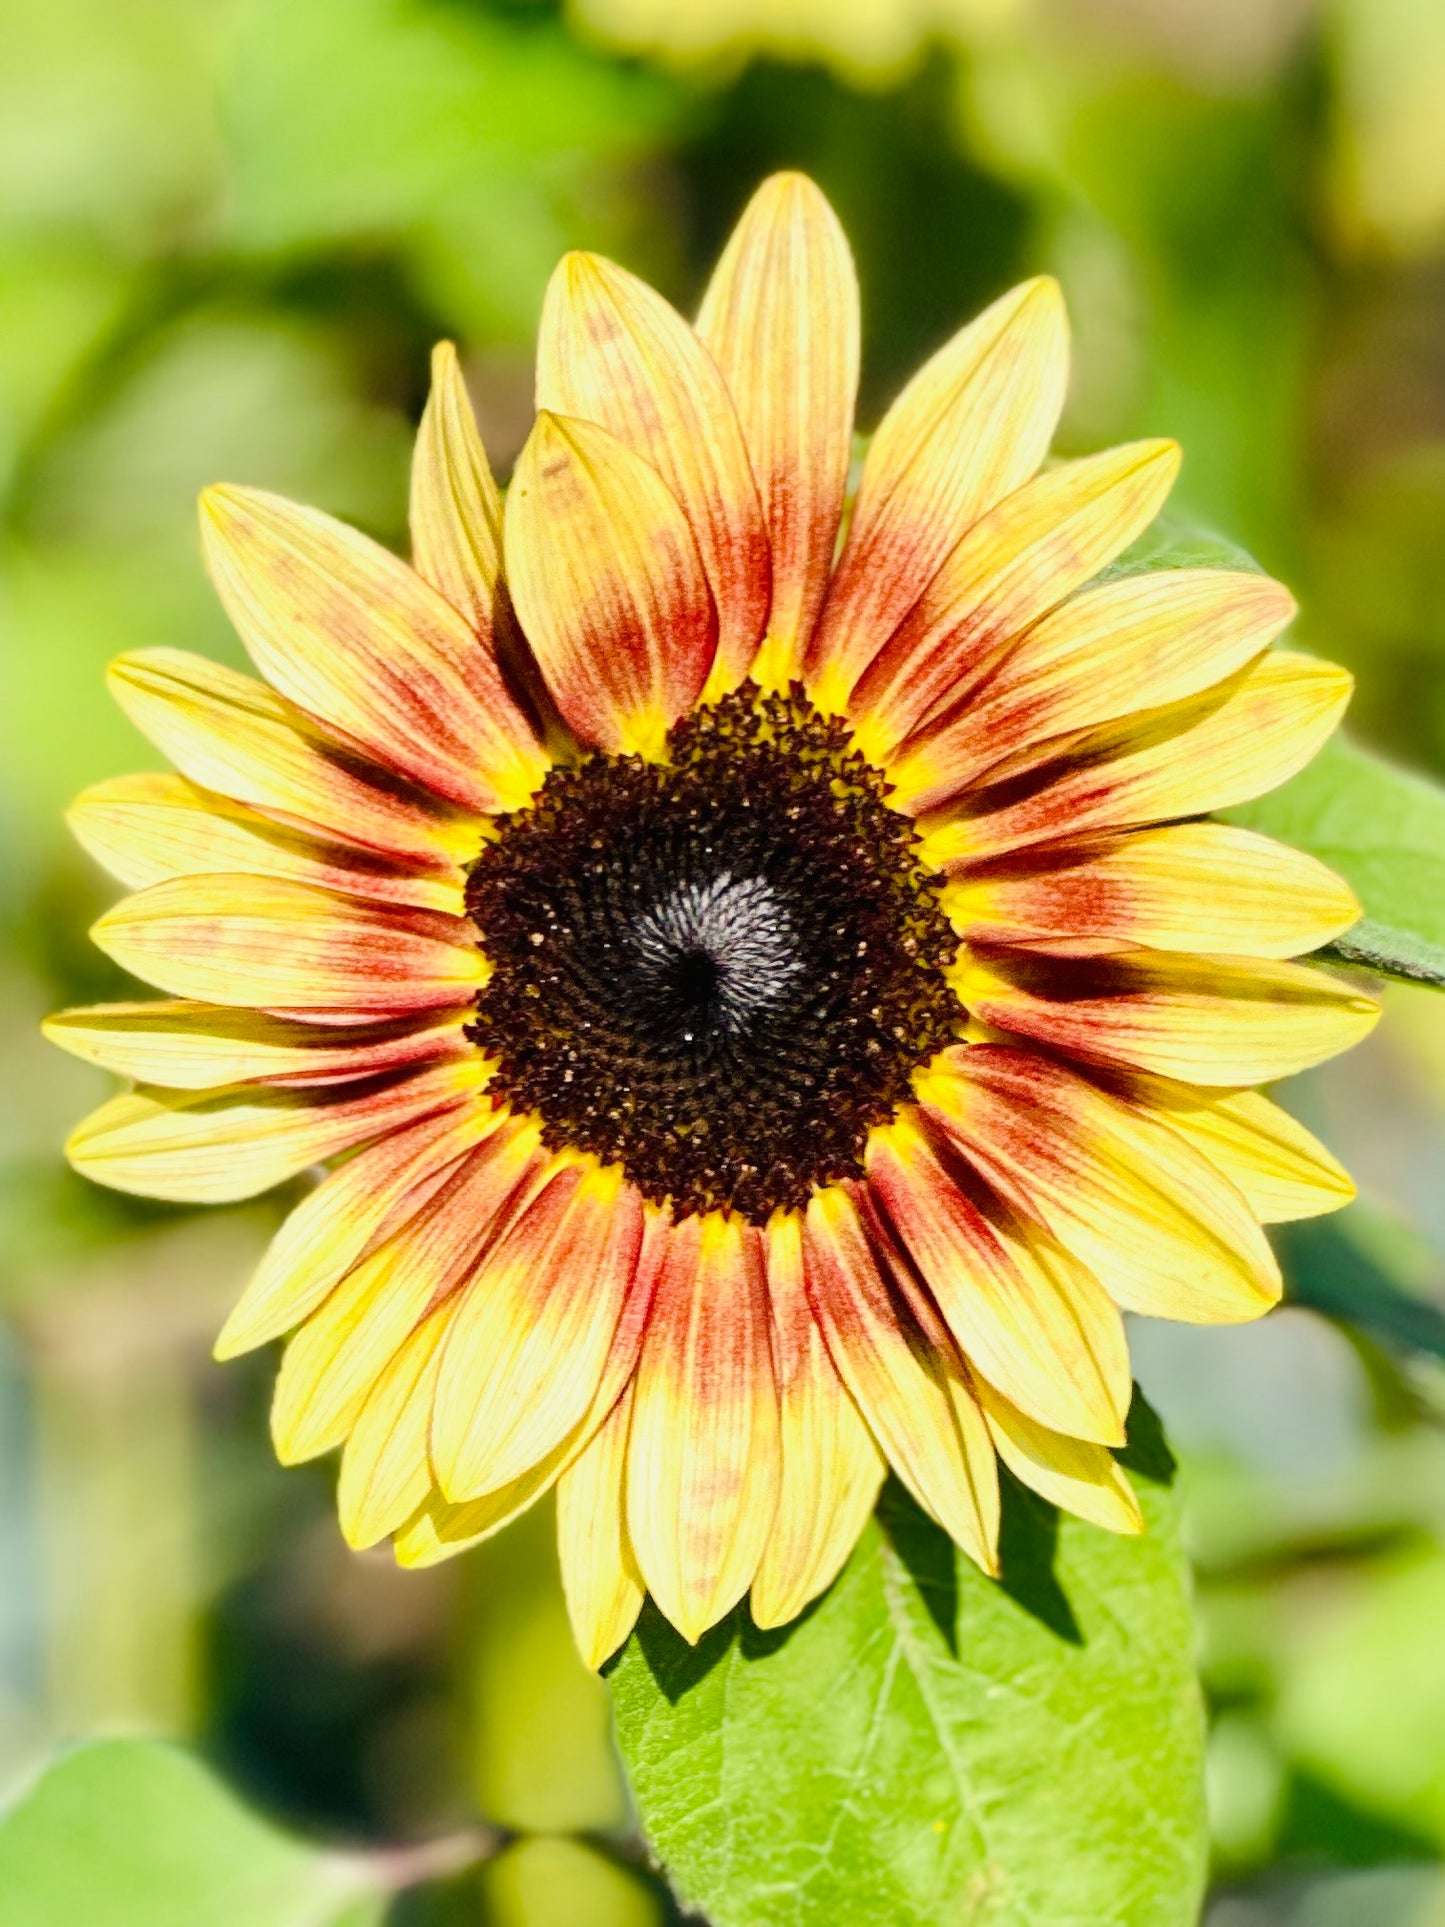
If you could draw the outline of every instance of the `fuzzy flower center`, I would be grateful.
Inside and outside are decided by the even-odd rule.
[[[662,763],[599,755],[552,772],[529,808],[502,819],[469,874],[468,907],[495,971],[479,996],[468,1034],[498,1060],[497,1089],[516,1108],[538,1112],[547,1138],[620,1163],[648,1197],[671,1199],[678,1215],[727,1206],[762,1224],[776,1207],[802,1205],[813,1185],[860,1174],[868,1131],[907,1097],[911,1071],[957,1037],[964,1016],[943,974],[958,945],[916,855],[911,824],[887,806],[882,777],[852,749],[845,725],[819,717],[798,692],[766,698],[748,686],[675,726]]]

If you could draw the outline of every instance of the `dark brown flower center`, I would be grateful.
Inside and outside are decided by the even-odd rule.
[[[813,1185],[859,1174],[868,1131],[907,1097],[911,1071],[958,1037],[964,1014],[942,974],[958,948],[903,817],[886,806],[884,778],[850,747],[847,727],[817,714],[798,691],[766,698],[748,686],[676,726],[663,763],[600,755],[551,773],[529,808],[503,818],[471,869],[466,900],[495,973],[479,995],[468,1035],[498,1060],[497,1091],[515,1107],[539,1113],[546,1137],[621,1163],[646,1196],[671,1199],[679,1216],[727,1205],[762,1224],[776,1207],[804,1204]]]

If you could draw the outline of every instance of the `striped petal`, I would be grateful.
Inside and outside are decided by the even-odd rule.
[[[167,771],[112,778],[83,791],[66,815],[76,839],[102,866],[133,890],[179,876],[235,874],[277,876],[363,897],[459,915],[464,910],[463,878],[456,868],[424,875],[353,846],[325,842],[298,832]]]
[[[841,1186],[832,1186],[814,1193],[806,1213],[804,1246],[806,1291],[831,1357],[888,1460],[915,1498],[984,1571],[997,1574],[998,1494],[996,1464],[979,1411],[951,1345],[929,1342],[890,1278],[886,1279],[853,1199]]]
[[[150,649],[123,654],[109,667],[108,682],[116,701],[133,723],[193,783],[277,817],[299,829],[397,857],[449,868],[455,855],[475,850],[476,831],[443,807],[411,799],[369,781],[292,706],[261,683],[199,657],[174,649]]]
[[[646,1207],[642,1247],[592,1407],[573,1432],[524,1474],[484,1496],[453,1505],[434,1487],[414,1514],[396,1533],[394,1544],[398,1563],[406,1567],[430,1566],[490,1537],[534,1503],[559,1477],[585,1447],[625,1392],[639,1351],[660,1269],[670,1245],[671,1231],[667,1214]]]
[[[1106,1448],[1041,1427],[981,1379],[974,1384],[997,1455],[1021,1482],[1063,1510],[1113,1532],[1135,1536],[1144,1530],[1143,1515],[1125,1473]]]
[[[444,340],[432,350],[430,391],[419,427],[412,460],[409,515],[415,573],[461,613],[484,644],[492,643],[495,605],[502,566],[502,508],[453,343]]]
[[[765,646],[751,673],[766,689],[782,688],[799,675],[825,593],[842,514],[850,459],[860,351],[859,294],[851,253],[838,220],[821,192],[801,173],[779,173],[759,187],[723,252],[699,311],[697,330],[721,369],[734,400],[759,488],[771,552],[772,592]]]
[[[377,1075],[469,1049],[460,1029],[468,1011],[448,1012],[427,1021],[404,1020],[386,1025],[348,1028],[339,1042],[337,1029],[204,1004],[142,1002],[109,1004],[60,1012],[44,1021],[42,1028],[49,1040],[78,1057],[129,1078],[175,1089],[197,1089],[262,1080],[297,1087],[337,1083]]]
[[[574,1162],[562,1168],[501,1239],[468,1287],[449,1334],[438,1382],[431,1437],[432,1459],[440,1489],[452,1503],[493,1491],[526,1473],[571,1433],[593,1405],[639,1253],[643,1218],[640,1196],[616,1166],[590,1170]]]
[[[898,808],[924,813],[983,780],[1014,775],[1049,760],[1056,740],[1076,731],[1089,731],[1199,695],[1249,664],[1288,625],[1296,606],[1282,586],[1261,575],[1211,570],[1167,571],[1116,580],[1083,592],[1037,623],[1006,657],[977,700],[888,766]]]
[[[1066,849],[1046,849],[963,875],[942,890],[943,905],[959,935],[972,944],[1018,944],[1077,955],[1136,947],[1279,959],[1317,949],[1349,927],[1361,913],[1350,887],[1317,859],[1252,832],[1216,823],[1190,823],[1145,830]]]
[[[584,1664],[596,1671],[629,1636],[642,1606],[645,1589],[627,1534],[625,1483],[633,1391],[630,1385],[580,1454],[560,1476],[557,1492],[558,1543],[563,1586],[569,1617]]]
[[[1064,398],[1067,375],[1067,324],[1058,284],[1043,277],[1016,287],[960,332],[915,375],[879,424],[867,457],[848,538],[806,658],[810,692],[823,708],[840,711],[853,685],[967,529],[1035,472],[1047,451]]]
[[[337,1492],[338,1515],[343,1535],[353,1549],[366,1549],[402,1526],[425,1501],[433,1485],[428,1448],[430,1418],[443,1341],[456,1306],[454,1297],[422,1319],[376,1378],[347,1437],[342,1455]]]
[[[464,1158],[410,1219],[367,1252],[288,1342],[277,1379],[271,1414],[273,1443],[281,1463],[300,1463],[341,1444],[359,1417],[373,1386],[422,1319],[459,1285],[486,1246],[497,1221],[513,1199],[528,1168],[518,1142],[500,1131]]]
[[[593,253],[564,256],[548,286],[539,333],[536,400],[539,409],[597,424],[611,433],[658,474],[687,519],[717,611],[718,633],[711,688],[718,695],[742,682],[757,648],[768,612],[770,559],[761,508],[738,417],[721,370],[691,328],[664,299],[636,277]]]
[[[778,1407],[769,1349],[767,1298],[759,1233],[739,1220],[716,1213],[687,1219],[675,1227],[638,1365],[627,1469],[628,1532],[641,1573],[661,1611],[692,1644],[748,1591],[766,1542],[776,1504],[779,1473]]]
[[[905,739],[931,719],[953,710],[1023,632],[1090,580],[1146,528],[1163,504],[1179,467],[1178,445],[1167,441],[1144,441],[1057,466],[1010,494],[959,542],[852,692],[848,706],[863,753],[876,763],[886,762]]]
[[[1296,1073],[1351,1047],[1371,1030],[1380,1017],[1378,1003],[1328,973],[1283,961],[1229,959],[1134,951],[1106,958],[1064,960],[1024,953],[972,953],[949,974],[966,1006],[977,1020],[1090,1062],[1136,1068],[1200,1085],[1249,1085]]]
[[[696,702],[709,675],[716,648],[718,616],[686,517],[655,471],[618,440],[594,424],[541,413],[519,458],[508,495],[505,522],[508,577],[520,619],[557,708],[583,742],[612,752],[657,754],[669,727]]]
[[[146,981],[179,997],[217,1003],[304,1012],[341,1011],[347,1020],[459,1005],[473,996],[489,972],[469,925],[461,919],[361,902],[283,878],[223,876],[175,878],[125,898],[94,925],[91,937],[107,955]]]
[[[752,1617],[761,1628],[785,1625],[832,1582],[851,1551],[875,1503],[885,1468],[881,1455],[831,1361],[805,1292],[801,1217],[796,1213],[778,1213],[766,1229],[766,1262],[781,1423],[781,1472],[777,1509],[751,1590]]]
[[[1283,651],[1272,651],[1208,696],[1131,719],[1085,753],[1066,755],[1023,787],[1002,784],[924,822],[922,855],[934,869],[950,870],[1050,840],[1069,840],[1214,811],[1247,801],[1277,786],[1308,763],[1336,727],[1349,699],[1353,678],[1337,666]]]
[[[1237,1188],[1177,1133],[1046,1059],[1010,1047],[986,1044],[951,1048],[914,1082],[928,1118],[1007,1201],[1042,1225],[1128,1310],[1195,1323],[1239,1323],[1260,1316],[1279,1300],[1279,1268],[1257,1222]]]
[[[1262,1223],[1286,1222],[1339,1210],[1356,1195],[1352,1178],[1322,1144],[1292,1116],[1258,1091],[1214,1091],[1161,1079],[1134,1077],[1125,1084],[1123,1093],[1186,1140],[1235,1185]]]
[[[202,495],[202,530],[208,563],[220,597],[257,667],[280,693],[366,757],[468,810],[514,810],[527,800],[546,772],[547,760],[527,721],[507,690],[497,664],[456,609],[397,557],[329,516],[257,490],[214,486]]]
[[[325,1159],[392,1130],[445,1104],[478,1080],[472,1060],[464,1059],[377,1086],[306,1094],[244,1087],[180,1094],[142,1088],[112,1099],[78,1124],[66,1145],[66,1155],[77,1172],[112,1189],[184,1203],[223,1203],[254,1196]]]
[[[969,1174],[948,1168],[910,1106],[869,1136],[866,1164],[869,1188],[925,1282],[966,1359],[1042,1425],[1107,1444],[1122,1443],[1131,1387],[1127,1347],[1119,1312],[1100,1285],[1042,1237],[1030,1243],[1027,1229],[995,1209],[988,1215],[964,1190]]]
[[[481,1095],[486,1069],[474,1067],[466,1090],[407,1129],[400,1129],[347,1161],[318,1185],[284,1221],[216,1341],[215,1357],[226,1361],[292,1330],[316,1309],[376,1238],[388,1237],[421,1209],[463,1156],[497,1133],[497,1154],[515,1156],[520,1164],[518,1183],[541,1153],[538,1127],[491,1107]]]

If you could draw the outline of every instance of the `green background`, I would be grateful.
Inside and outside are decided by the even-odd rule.
[[[1299,641],[1354,668],[1356,739],[1427,772],[1445,773],[1445,8],[1421,0],[587,0],[570,13],[527,0],[0,0],[0,1161],[0,1792],[18,1788],[56,1746],[95,1733],[146,1732],[196,1742],[244,1797],[322,1847],[278,1844],[178,1755],[150,1754],[128,1800],[179,1804],[272,1911],[217,1917],[215,1927],[260,1920],[622,1927],[679,1917],[641,1857],[610,1740],[607,1694],[572,1658],[544,1513],[455,1565],[408,1576],[340,1545],[327,1465],[281,1473],[265,1442],[270,1357],[215,1367],[209,1342],[287,1198],[210,1214],[143,1206],[71,1179],[56,1147],[105,1082],[42,1044],[35,1022],[56,1004],[126,993],[83,933],[112,890],[67,842],[59,813],[80,785],[152,760],[103,692],[103,664],[123,647],[169,643],[239,660],[197,561],[193,496],[210,479],[260,484],[313,501],[401,545],[407,453],[435,338],[458,340],[489,446],[505,471],[528,424],[530,340],[549,267],[569,244],[609,251],[690,307],[732,219],[764,172],[796,164],[817,176],[849,227],[864,284],[866,428],[913,364],[975,308],[1025,272],[1057,272],[1071,301],[1077,365],[1059,446],[1072,453],[1148,432],[1176,435],[1187,450],[1176,506],[1238,542],[1300,595]],[[1445,999],[1397,985],[1369,1045],[1291,1088],[1291,1100],[1357,1171],[1363,1196],[1335,1229],[1304,1227],[1280,1239],[1297,1304],[1253,1331],[1135,1330],[1138,1372],[1173,1441],[1209,1707],[1210,1927],[1435,1927],[1445,1914]],[[25,1840],[77,1842],[68,1800],[111,1806],[102,1752],[0,1835],[0,1876]],[[1396,823],[1419,861],[1413,908],[1444,938],[1435,799]],[[489,1853],[479,1869],[416,1860],[411,1843],[439,1838]],[[177,1921],[206,1923],[176,1864]]]

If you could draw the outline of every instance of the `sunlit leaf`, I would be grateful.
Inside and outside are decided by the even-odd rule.
[[[93,1743],[60,1757],[0,1820],[0,1915],[8,1927],[245,1927],[375,1927],[389,1897],[375,1865],[360,1857],[326,1852],[294,1840],[248,1810],[203,1764],[177,1747],[151,1741],[115,1740]]]
[[[846,1920],[914,1927],[987,1919],[991,1927],[1193,1926],[1204,1876],[1200,1705],[1192,1668],[1193,1638],[1170,1484],[1173,1468],[1152,1412],[1136,1399],[1127,1459],[1149,1523],[1143,1538],[1121,1539],[1058,1513],[1012,1484],[1006,1494],[1001,1583],[987,1579],[893,1486],[843,1575],[819,1604],[786,1630],[760,1635],[741,1610],[690,1650],[651,1608],[610,1675],[619,1734],[647,1834],[681,1896],[720,1927],[834,1927]]]

